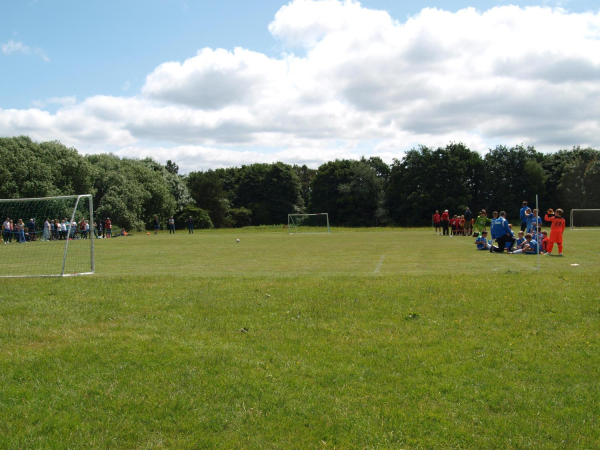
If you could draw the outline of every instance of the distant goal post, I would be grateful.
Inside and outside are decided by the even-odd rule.
[[[0,199],[0,278],[17,277],[57,277],[94,274],[95,270],[94,241],[95,233],[93,210],[93,198],[91,194],[33,198]]]
[[[296,213],[294,214],[288,214],[288,229],[290,234],[309,233],[331,233],[330,225],[328,215],[328,213],[320,213],[304,214]]]
[[[570,215],[570,229],[573,231],[600,231],[600,209],[572,209]]]

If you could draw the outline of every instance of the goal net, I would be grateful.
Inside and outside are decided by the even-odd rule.
[[[570,216],[570,226],[571,230],[600,230],[600,209],[572,209]]]
[[[317,213],[313,214],[288,214],[288,229],[290,234],[303,233],[331,233],[328,216],[328,213]]]
[[[0,247],[0,277],[68,276],[90,274],[94,273],[94,234],[93,203],[91,194],[27,199],[0,199],[1,242]]]

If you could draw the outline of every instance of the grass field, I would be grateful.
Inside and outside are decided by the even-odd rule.
[[[600,232],[565,232],[565,258],[542,257],[539,272],[535,256],[496,254],[476,251],[472,238],[435,236],[431,230],[333,230],[332,234],[289,235],[285,230],[234,230],[136,236],[96,241],[96,275],[58,279],[0,279],[0,448],[569,448],[600,448]],[[0,246],[0,259],[14,259],[19,246]]]

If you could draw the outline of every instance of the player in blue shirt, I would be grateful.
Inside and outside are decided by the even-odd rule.
[[[529,209],[527,205],[528,205],[527,201],[523,201],[523,206],[520,210],[521,227],[521,231],[525,231],[527,226],[527,222],[526,211]]]
[[[516,250],[521,249],[523,249],[524,245],[525,241],[526,242],[523,231],[519,231],[518,235],[518,239],[516,241]]]
[[[537,209],[534,209],[532,214],[529,218],[530,223],[528,223],[528,225],[527,232],[532,233],[536,232],[535,231],[537,226],[538,228],[542,226],[542,221],[541,217],[539,217]]]
[[[492,221],[492,226],[491,230],[492,234],[492,239],[497,241],[498,247],[493,246],[490,248],[490,252],[495,252],[502,253],[504,250],[508,241],[511,245],[511,249],[515,241],[514,236],[508,222],[505,218],[506,213],[502,210],[499,215],[500,217]],[[512,250],[509,249],[508,252],[512,254]]]
[[[516,254],[537,254],[538,245],[537,241],[533,240],[531,234],[527,233],[525,236],[525,242],[522,249],[518,249],[513,252]]]
[[[483,231],[479,237],[475,240],[475,244],[477,245],[477,249],[480,250],[488,250],[491,245],[491,241],[487,241],[487,231]]]

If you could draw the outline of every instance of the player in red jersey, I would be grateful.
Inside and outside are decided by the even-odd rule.
[[[442,234],[441,223],[441,215],[440,215],[438,210],[437,209],[435,213],[433,216],[433,222],[436,234],[436,235],[440,235]]]
[[[545,221],[551,222],[551,230],[549,240],[547,244],[547,254],[550,255],[552,251],[554,243],[557,244],[559,253],[558,256],[562,256],[563,244],[563,232],[564,232],[566,223],[564,218],[562,217],[564,213],[562,209],[557,209],[555,213],[552,209],[549,209],[545,217]]]
[[[449,233],[449,214],[447,208],[441,216],[443,231],[443,235],[448,235]]]

